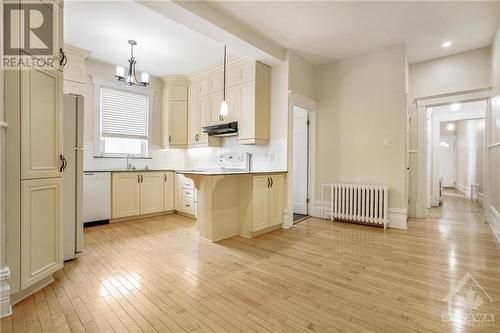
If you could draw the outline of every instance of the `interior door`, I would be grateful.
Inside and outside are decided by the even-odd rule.
[[[307,110],[298,107],[294,107],[294,130],[293,153],[293,212],[299,214],[308,215],[308,206],[307,202],[308,194],[308,119],[308,114]]]
[[[448,187],[454,187],[456,178],[456,157],[455,136],[441,136],[440,139],[440,152],[439,156],[440,176],[443,180],[443,186]]]
[[[141,174],[141,214],[148,214],[155,213],[163,211],[164,201],[164,173],[160,172],[146,172]]]

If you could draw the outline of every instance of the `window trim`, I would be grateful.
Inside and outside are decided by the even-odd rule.
[[[121,82],[92,78],[94,89],[94,157],[101,158],[125,158],[128,154],[114,153],[104,153],[104,141],[101,135],[101,88],[104,87],[130,92],[130,88]],[[151,154],[153,131],[153,120],[154,100],[154,96],[156,92],[156,89],[149,87],[133,87],[133,92],[144,95],[149,97],[148,106],[148,137],[146,146],[140,149],[144,152],[140,154],[134,154],[135,157],[140,158],[150,158]]]

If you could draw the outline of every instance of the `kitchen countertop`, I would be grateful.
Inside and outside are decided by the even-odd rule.
[[[151,168],[147,169],[120,169],[116,168],[118,169],[112,169],[92,170],[85,170],[84,173],[94,173],[113,172],[174,172],[177,170],[169,169],[155,169]]]
[[[280,174],[287,173],[287,171],[273,170],[275,171],[251,171],[241,170],[243,171],[235,170],[224,170],[210,169],[204,170],[200,169],[190,170],[184,170],[162,169],[103,169],[101,170],[85,170],[84,173],[93,173],[116,172],[175,172],[181,174],[188,174],[199,175],[212,176],[229,175],[233,175],[272,174]]]
[[[227,171],[221,170],[177,170],[176,173],[183,174],[200,175],[207,176],[211,176],[234,175],[245,175],[272,174],[283,174],[288,172],[286,171],[248,171],[244,170],[240,171],[232,170],[225,170]]]

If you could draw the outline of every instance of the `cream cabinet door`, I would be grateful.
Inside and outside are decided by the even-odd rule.
[[[140,215],[140,174],[135,172],[121,172],[119,173],[113,173],[112,178],[112,218],[119,218],[131,216]]]
[[[164,211],[163,210],[164,202],[164,172],[145,172],[140,175],[141,178],[140,183],[141,201],[140,199],[141,214],[150,214]]]
[[[254,176],[253,179],[253,210],[252,231],[257,231],[268,227],[268,216],[269,204],[268,199],[269,195],[269,178],[266,176]]]
[[[269,226],[274,226],[282,223],[283,217],[283,200],[284,178],[282,175],[274,175],[270,177],[271,181],[269,191],[269,218],[268,222]]]
[[[255,81],[249,81],[251,82],[244,83],[237,86],[238,92],[238,100],[237,104],[239,105],[238,114],[238,130],[239,140],[249,139],[253,139],[255,136],[255,128],[256,124],[255,109]]]
[[[23,135],[21,137],[21,157],[22,179],[52,178],[61,176],[60,168],[62,164],[62,91],[63,85],[61,72],[54,70],[32,70],[21,71],[21,126]]]
[[[183,101],[172,101],[168,102],[169,128],[169,144],[174,146],[177,145],[187,145],[187,126],[188,128],[187,102]]]
[[[49,179],[26,180],[21,182],[22,199],[21,202],[21,288],[25,289],[63,267],[63,222],[62,218],[63,214],[63,203],[62,182],[62,178],[51,178]]]
[[[164,211],[171,211],[175,209],[174,205],[175,203],[175,196],[174,192],[175,186],[175,173],[173,172],[165,172],[163,176],[164,176],[164,196],[163,194],[164,200]]]
[[[217,124],[221,123],[220,112],[220,107],[222,99],[222,93],[223,92],[220,91],[213,93],[212,92],[209,96],[208,94],[210,110],[211,118],[211,124]]]
[[[168,96],[170,101],[186,101],[188,98],[188,88],[185,86],[173,86],[168,88]]]
[[[196,99],[188,102],[188,144],[191,145],[197,144],[199,140],[200,126],[200,103],[198,99]]]
[[[205,96],[202,96],[199,100],[199,108],[200,124],[199,143],[208,143],[208,134],[204,133],[202,129],[202,127],[210,125],[211,119],[211,114],[209,98],[206,94]]]

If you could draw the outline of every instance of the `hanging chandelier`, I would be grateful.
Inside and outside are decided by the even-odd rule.
[[[115,77],[116,77],[118,81],[122,82],[130,86],[140,86],[145,87],[149,85],[149,73],[141,73],[141,81],[137,80],[135,68],[137,62],[134,57],[133,50],[134,46],[136,46],[137,42],[133,40],[128,40],[128,42],[131,46],[131,56],[129,60],[128,59],[129,65],[128,71],[125,77],[125,68],[121,66],[116,66],[116,73]]]
[[[222,100],[219,112],[220,116],[227,116],[229,113],[227,100],[226,102],[226,45],[224,45],[223,64],[223,100]]]

